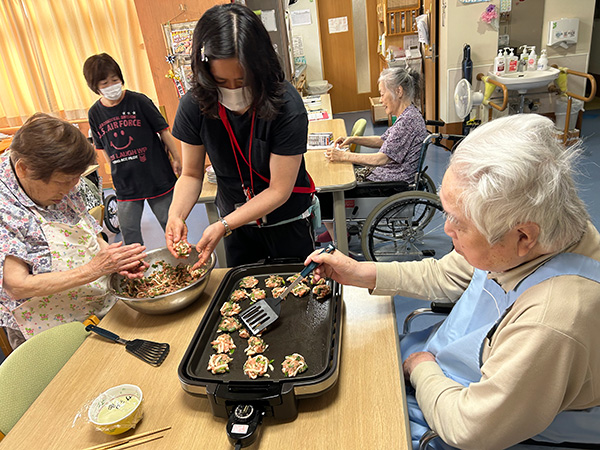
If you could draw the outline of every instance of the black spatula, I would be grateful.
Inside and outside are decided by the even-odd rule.
[[[91,331],[125,346],[126,351],[141,359],[145,362],[154,366],[160,366],[170,351],[170,347],[168,343],[159,343],[151,341],[138,339],[132,340],[126,340],[121,338],[116,334],[92,324],[86,326],[86,331]]]
[[[240,313],[240,318],[251,334],[256,335],[273,323],[279,318],[281,311],[281,303],[292,290],[308,275],[319,265],[313,261],[303,269],[297,279],[278,296],[274,298],[267,298],[259,301]],[[320,252],[332,253],[335,249],[334,245],[330,244]]]

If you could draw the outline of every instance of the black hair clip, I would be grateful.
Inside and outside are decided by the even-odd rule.
[[[208,62],[208,58],[205,54],[205,48],[203,44],[200,50],[201,56],[201,61],[204,62]]]

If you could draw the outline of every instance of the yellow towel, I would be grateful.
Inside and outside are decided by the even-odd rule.
[[[565,94],[567,91],[567,70],[569,70],[565,67],[559,67],[560,72],[558,76],[554,81],[556,85],[559,89],[562,94]]]
[[[487,106],[492,95],[496,87],[496,86],[488,81],[489,80],[489,76],[485,76],[481,77],[481,79],[485,84],[484,98],[482,102],[482,104]]]

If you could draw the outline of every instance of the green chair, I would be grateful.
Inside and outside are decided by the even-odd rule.
[[[2,403],[0,410],[0,437],[7,434],[60,370],[89,334],[81,322],[71,322],[51,328],[30,338],[14,350],[0,366],[0,396]]]
[[[364,134],[367,122],[366,119],[362,118],[356,121],[353,126],[351,132],[351,136],[363,136]],[[349,148],[351,152],[360,152],[360,145],[354,144],[350,144]]]

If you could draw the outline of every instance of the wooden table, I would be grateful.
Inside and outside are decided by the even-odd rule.
[[[346,137],[347,133],[345,123],[343,119],[329,119],[331,120],[310,121],[308,127],[308,133],[332,132],[334,140],[340,137]]]
[[[138,338],[170,343],[172,350],[161,367],[153,367],[127,353],[124,347],[91,334],[0,444],[1,450],[44,449],[77,450],[171,425],[164,438],[135,447],[142,450],[173,449],[199,450],[212,449],[228,450],[233,448],[228,441],[225,429],[226,420],[212,416],[207,398],[193,396],[185,392],[179,382],[177,371],[179,364],[210,301],[227,269],[215,269],[205,291],[197,302],[182,311],[171,315],[153,316],[139,313],[119,302],[99,324],[127,339]],[[317,397],[299,400],[299,416],[293,422],[281,423],[270,417],[265,418],[259,440],[248,449],[262,450],[292,448],[312,449],[410,449],[407,421],[405,417],[404,383],[400,369],[399,347],[391,297],[370,296],[366,289],[343,287],[344,315],[341,359],[338,382],[331,390]],[[118,436],[108,436],[98,431],[83,418],[87,413],[86,406],[99,394],[110,387],[127,383],[138,385],[144,394],[144,418],[135,429]]]
[[[336,240],[337,249],[348,255],[348,245],[346,234],[344,191],[357,186],[352,163],[344,162],[331,163],[325,157],[323,151],[308,151],[304,155],[306,169],[311,176],[319,192],[331,192],[333,196],[334,208],[333,214],[335,222],[335,235],[343,238]],[[197,203],[204,203],[210,224],[219,220],[219,215],[215,204],[217,185],[209,182],[206,176],[203,182],[202,191]],[[220,267],[227,267],[223,240],[221,240],[215,249]],[[323,121],[327,123],[336,121]]]

